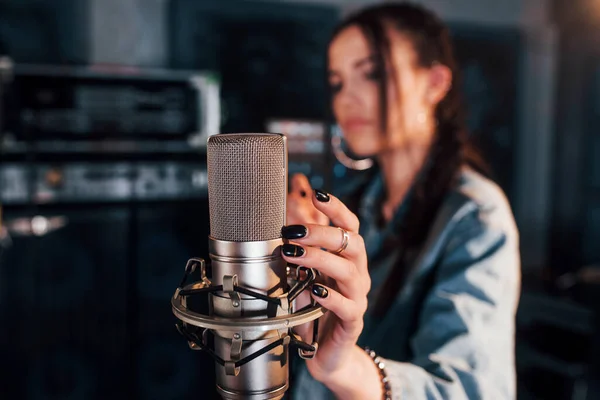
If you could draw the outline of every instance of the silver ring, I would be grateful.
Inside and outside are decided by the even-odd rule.
[[[339,249],[333,252],[333,254],[339,255],[344,251],[345,251],[348,245],[349,241],[349,235],[347,231],[339,227],[338,228],[342,233],[343,237],[342,238],[342,243]]]

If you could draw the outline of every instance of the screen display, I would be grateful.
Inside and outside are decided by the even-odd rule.
[[[285,120],[270,120],[267,124],[267,130],[272,133],[278,133],[283,134],[287,137],[288,143],[288,150],[289,154],[314,154],[316,155],[325,153],[327,148],[327,124],[316,121],[290,120]]]
[[[199,107],[197,91],[187,82],[174,82],[155,80],[132,80],[101,78],[81,78],[69,76],[45,76],[17,76],[11,89],[14,97],[15,119],[7,121],[9,130],[18,134],[33,133],[38,139],[71,139],[125,137],[162,137],[184,136],[197,130],[197,116]]]

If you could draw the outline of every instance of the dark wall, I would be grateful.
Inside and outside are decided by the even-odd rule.
[[[267,118],[313,118],[322,119],[327,115],[325,61],[325,49],[331,32],[338,19],[338,9],[333,7],[268,2],[230,1],[227,5],[215,2],[188,0],[173,0],[169,12],[171,32],[170,39],[171,67],[181,69],[207,69],[217,71],[221,76],[224,113],[223,132],[264,130]]]
[[[0,53],[8,54],[18,63],[42,63],[46,64],[69,63],[81,63],[86,61],[89,49],[87,1],[67,0],[2,0],[0,4]]]
[[[473,140],[482,151],[491,169],[493,179],[497,181],[505,191],[510,201],[514,200],[515,191],[516,161],[519,131],[519,114],[518,101],[519,91],[522,86],[521,77],[521,67],[524,55],[522,35],[517,28],[490,27],[462,24],[452,24],[451,29],[462,74],[462,86],[468,114],[468,126]]]
[[[553,175],[555,184],[553,194],[554,202],[552,236],[552,275],[558,275],[567,272],[573,272],[588,264],[600,264],[600,160],[600,136],[598,130],[600,119],[600,33],[600,17],[593,13],[586,13],[586,2],[578,1],[569,6],[563,5],[557,8],[556,17],[560,31],[559,79],[557,96],[555,158]]]

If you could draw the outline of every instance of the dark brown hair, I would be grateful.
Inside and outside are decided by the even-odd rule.
[[[427,160],[414,186],[413,194],[410,198],[406,214],[397,233],[397,240],[402,249],[402,255],[382,287],[374,309],[376,314],[382,315],[389,309],[406,279],[411,256],[422,246],[430,230],[437,213],[449,189],[453,186],[462,166],[468,164],[487,175],[487,167],[478,153],[469,143],[466,126],[464,108],[460,90],[460,75],[449,30],[435,14],[420,6],[409,3],[392,3],[370,7],[347,17],[335,30],[332,40],[347,27],[356,26],[360,28],[369,42],[376,64],[381,70],[379,82],[379,92],[382,123],[386,129],[388,108],[386,92],[388,76],[384,72],[390,63],[390,43],[386,34],[386,29],[392,28],[405,35],[412,42],[420,67],[431,67],[436,63],[444,65],[451,70],[453,78],[452,85],[445,97],[436,107],[435,114],[437,129]]]

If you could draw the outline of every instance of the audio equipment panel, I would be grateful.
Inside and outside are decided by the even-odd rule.
[[[6,90],[3,150],[9,154],[29,151],[33,142],[37,153],[83,153],[188,152],[204,148],[209,133],[218,133],[220,124],[219,82],[215,75],[210,73],[95,66],[77,67],[23,65],[15,64],[12,81]]]
[[[62,164],[56,163],[37,163],[31,166],[20,163],[10,163],[0,164],[0,181],[3,185],[0,199],[6,206],[32,203],[43,204],[101,202],[163,200],[180,200],[206,197],[207,180],[205,164],[200,162],[145,161],[135,162],[119,161],[121,162],[71,162]]]

